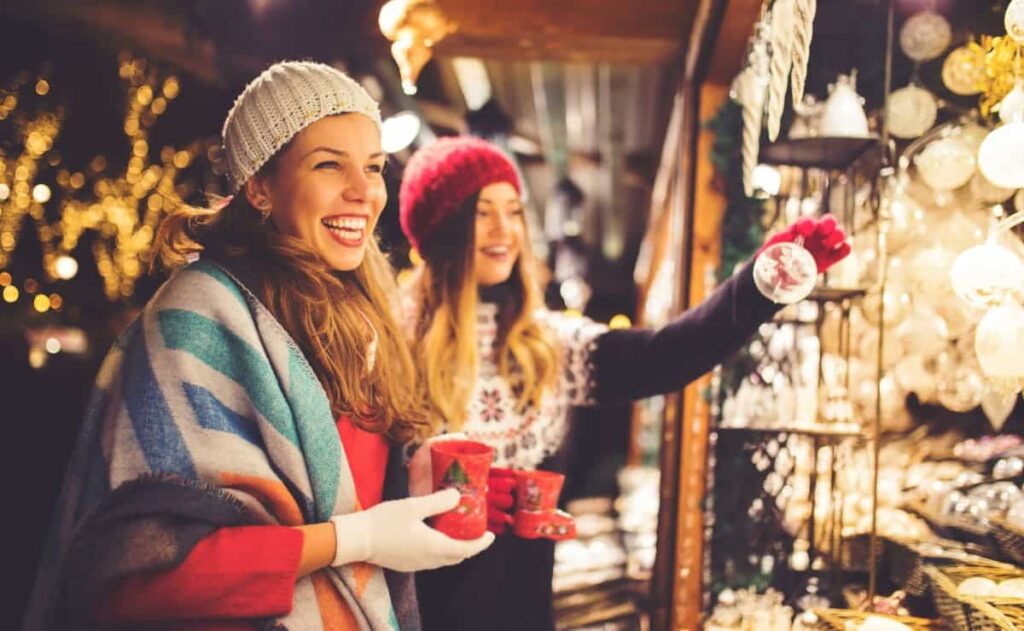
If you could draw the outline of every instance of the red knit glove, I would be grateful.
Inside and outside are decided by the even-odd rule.
[[[758,255],[769,246],[779,243],[796,241],[798,236],[803,238],[803,247],[809,251],[816,262],[819,273],[823,273],[830,267],[844,258],[850,253],[851,247],[845,233],[832,214],[826,214],[819,219],[807,218],[799,219],[785,230],[776,234],[767,240],[758,251]]]
[[[515,473],[512,469],[492,468],[489,474],[487,492],[487,508],[488,530],[496,535],[504,533],[513,520],[511,512],[514,505],[513,491],[516,485]]]

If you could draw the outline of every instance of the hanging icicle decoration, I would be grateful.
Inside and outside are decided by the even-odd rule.
[[[811,43],[813,35],[813,24],[816,12],[816,0],[795,0],[794,4],[792,42],[792,60],[793,65],[791,78],[792,88],[792,101],[795,106],[801,103],[803,98],[807,73]]]
[[[758,162],[760,142],[769,77],[769,65],[768,44],[770,36],[770,24],[763,18],[755,27],[755,33],[751,45],[747,66],[737,78],[735,86],[738,100],[743,109],[742,158],[743,181],[745,193],[749,196],[753,196],[752,175]]]
[[[773,142],[778,138],[785,105],[786,91],[789,83],[790,73],[794,63],[793,33],[795,29],[795,3],[799,0],[776,0],[771,11],[771,50],[769,74],[767,115],[768,139]]]

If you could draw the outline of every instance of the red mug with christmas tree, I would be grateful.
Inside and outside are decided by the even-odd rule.
[[[557,509],[558,500],[564,481],[564,475],[546,471],[534,470],[532,471],[516,471],[516,503],[513,518],[513,531],[517,536],[528,539],[545,538],[555,540],[571,539],[577,535],[574,519],[570,514]]]
[[[430,449],[434,491],[455,488],[461,493],[460,502],[454,509],[431,518],[431,526],[453,538],[466,540],[477,539],[483,535],[487,526],[487,513],[486,498],[488,474],[495,450],[483,443],[461,440],[446,440],[431,442]]]

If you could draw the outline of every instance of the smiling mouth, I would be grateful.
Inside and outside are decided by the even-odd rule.
[[[487,247],[481,248],[482,253],[489,257],[498,258],[503,258],[508,256],[511,252],[511,248],[507,246],[491,246]]]
[[[367,224],[367,218],[363,217],[342,217],[340,218],[325,219],[321,221],[322,225],[326,228],[334,240],[345,246],[353,247],[360,246],[365,241]]]

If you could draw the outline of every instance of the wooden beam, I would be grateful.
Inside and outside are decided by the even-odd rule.
[[[583,0],[572,2],[553,2],[549,0],[438,0],[438,4],[450,19],[458,24],[458,30],[437,45],[438,55],[459,55],[518,60],[610,61],[626,63],[664,63],[680,56],[693,22],[693,12],[699,0],[646,0],[641,9],[620,0]]]

